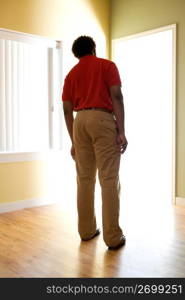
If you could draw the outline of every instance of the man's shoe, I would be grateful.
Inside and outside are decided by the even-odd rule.
[[[95,234],[91,237],[86,239],[82,239],[82,241],[88,241],[92,239],[98,235],[100,234],[100,229],[96,229],[96,230]]]
[[[125,245],[126,241],[126,239],[124,235],[121,237],[121,239],[118,245],[117,245],[113,247],[108,247],[108,250],[116,250]]]

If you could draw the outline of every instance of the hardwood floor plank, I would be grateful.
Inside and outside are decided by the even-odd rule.
[[[121,220],[124,227],[127,238],[126,246],[123,247],[116,251],[109,251],[105,245],[102,238],[102,234],[91,241],[87,242],[81,242],[77,232],[77,221],[76,212],[74,206],[72,209],[67,206],[57,204],[43,207],[32,208],[14,212],[6,213],[0,215],[0,277],[16,278],[29,277],[112,277],[185,277],[185,208],[173,206],[166,210],[162,211],[162,208],[154,212],[146,208],[141,210],[139,214],[130,210],[124,211],[125,218]]]

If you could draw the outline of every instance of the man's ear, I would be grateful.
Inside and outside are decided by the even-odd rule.
[[[92,54],[96,56],[96,49],[95,47]]]

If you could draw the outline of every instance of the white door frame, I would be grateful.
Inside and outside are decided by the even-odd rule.
[[[172,25],[165,26],[150,30],[127,36],[117,39],[113,39],[112,42],[112,57],[114,61],[115,55],[115,49],[116,45],[123,41],[129,40],[135,38],[153,34],[156,33],[162,32],[168,30],[172,30],[173,41],[172,58],[172,203],[176,205],[176,40],[177,24],[170,24]]]

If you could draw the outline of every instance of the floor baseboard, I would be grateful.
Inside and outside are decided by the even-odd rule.
[[[14,211],[20,210],[25,208],[29,208],[39,206],[53,204],[54,202],[49,199],[45,198],[34,198],[23,200],[18,201],[14,202],[4,203],[0,203],[0,213],[2,213]]]
[[[179,206],[185,206],[185,198],[181,197],[176,197],[176,203],[175,204]]]

